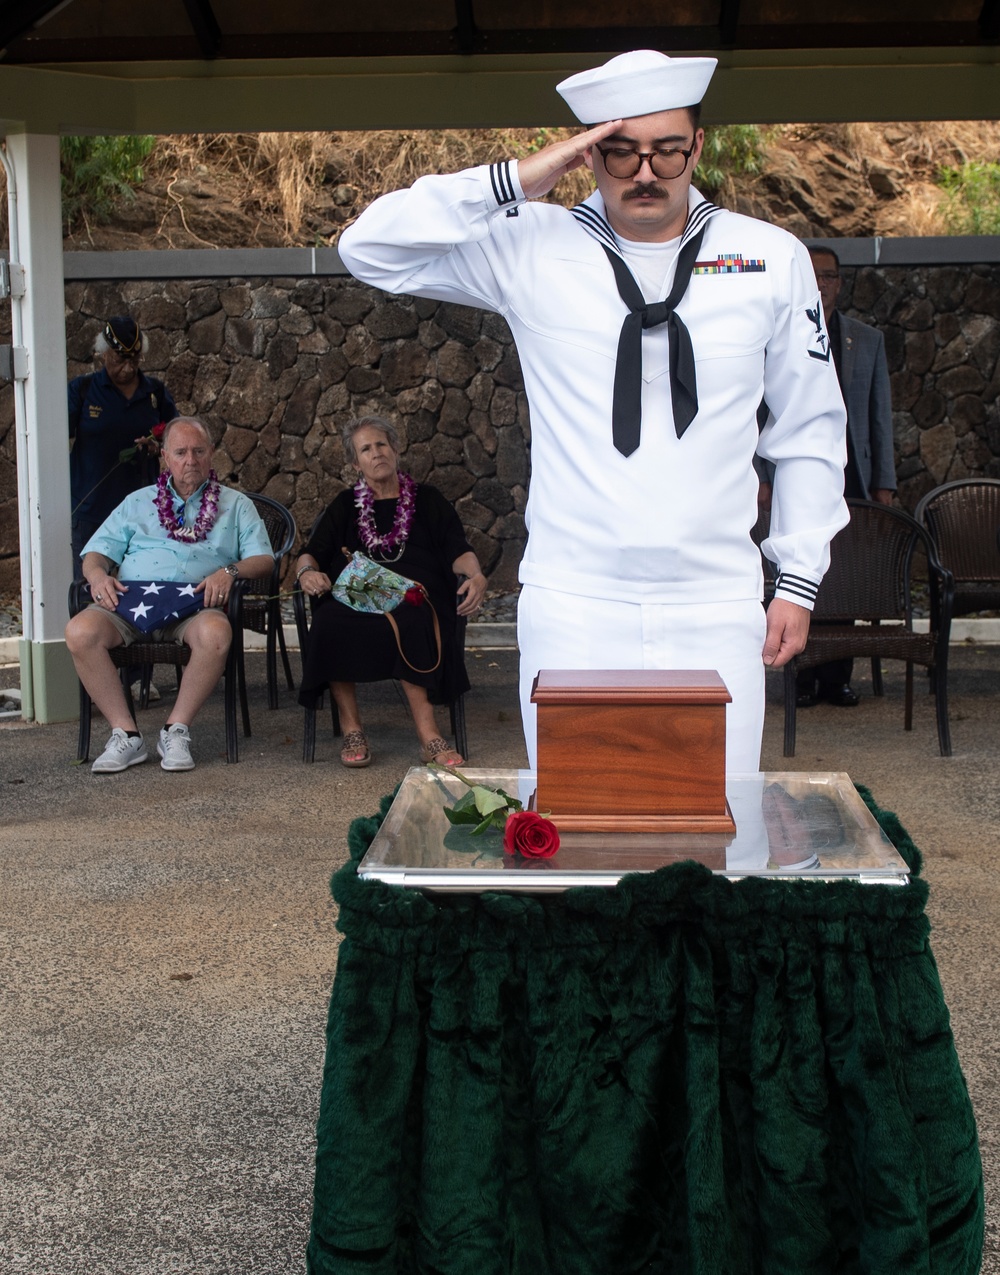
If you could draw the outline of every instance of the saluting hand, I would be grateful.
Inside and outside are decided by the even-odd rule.
[[[552,143],[532,155],[518,161],[518,177],[526,198],[536,198],[547,194],[562,176],[582,166],[585,162],[585,152],[593,144],[614,133],[621,125],[622,120],[613,120],[565,140]]]

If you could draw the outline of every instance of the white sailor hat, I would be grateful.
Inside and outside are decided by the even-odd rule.
[[[557,84],[557,90],[580,121],[591,125],[619,118],[630,118],[661,111],[694,105],[701,102],[717,64],[716,58],[673,58],[653,50],[639,50],[618,55],[603,65],[572,76]]]

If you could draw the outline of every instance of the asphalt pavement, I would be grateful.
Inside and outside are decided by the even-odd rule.
[[[375,760],[367,770],[343,769],[325,716],[320,719],[316,763],[301,762],[302,714],[288,690],[274,713],[266,710],[262,655],[249,655],[253,737],[243,741],[240,764],[226,765],[220,692],[192,728],[195,771],[167,774],[153,760],[120,775],[97,776],[75,762],[76,726],[0,721],[0,901],[3,1047],[0,1051],[0,1267],[6,1275],[218,1275],[303,1272],[327,1006],[339,942],[328,877],[346,858],[346,832],[353,817],[373,812],[418,756],[405,705],[391,682],[362,689],[362,706]],[[996,721],[1000,704],[1000,647],[954,647],[951,689],[954,757],[938,756],[932,704],[919,673],[914,730],[903,732],[902,671],[887,665],[886,697],[875,701],[862,664],[855,682],[864,699],[856,710],[821,705],[800,713],[797,757],[783,759],[780,675],[770,675],[763,769],[846,771],[900,818],[924,853],[934,945],[962,1063],[977,1113],[988,1190],[987,1275],[1000,1275],[996,1202],[1000,1189],[998,1062],[1000,791]],[[474,689],[467,700],[471,766],[517,767],[525,763],[516,696],[516,651],[473,648],[467,654]],[[140,725],[153,739],[168,710],[165,702],[142,712]],[[107,734],[96,720],[93,757]]]

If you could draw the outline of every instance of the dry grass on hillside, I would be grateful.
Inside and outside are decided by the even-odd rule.
[[[86,225],[67,240],[67,247],[87,249],[265,246],[333,244],[342,230],[380,193],[407,186],[422,174],[452,171],[504,157],[527,155],[570,129],[506,129],[181,135],[159,138],[146,166],[146,178],[134,201],[120,205],[109,226]],[[1000,152],[1000,122],[785,125],[766,130],[764,174],[757,178],[735,178],[716,197],[723,203],[775,221],[801,235],[926,235],[947,233],[936,175],[941,166],[971,160],[995,161]],[[585,167],[562,179],[548,199],[569,206],[590,194],[593,180]],[[5,238],[6,200],[0,207],[0,234]]]
[[[485,130],[451,130],[183,135],[159,139],[148,166],[149,179],[169,182],[211,175],[244,211],[281,220],[286,243],[307,242],[311,231],[324,239],[342,229],[380,193],[408,186],[422,174],[454,171],[507,156],[527,154],[549,140],[568,135],[570,130]],[[583,173],[567,177],[553,197],[570,205],[586,195],[593,186]]]
[[[225,187],[230,201],[251,216],[275,223],[283,243],[331,242],[378,194],[410,185],[422,174],[453,171],[506,156],[527,154],[550,141],[569,135],[570,130],[541,128],[268,134],[200,135],[159,139],[150,166],[150,175],[175,181],[177,177],[206,171]],[[847,163],[856,176],[860,210],[856,225],[829,223],[828,234],[926,235],[946,233],[936,173],[942,165],[995,158],[1000,152],[1000,122],[936,122],[895,124],[787,125],[768,130],[765,147],[780,170],[784,152],[799,157],[810,179],[819,186],[815,224],[823,229],[823,166]],[[562,180],[548,198],[568,206],[589,195],[593,180],[584,168]],[[752,198],[757,181],[737,178],[723,198],[735,207],[742,193]]]
[[[957,166],[969,161],[995,162],[1000,154],[1000,121],[954,121],[950,122],[856,123],[841,126],[845,142],[868,175],[877,164],[885,167],[903,189],[898,196],[880,202],[876,214],[875,234],[886,236],[927,236],[949,234],[943,212],[944,194],[935,181],[941,167]]]

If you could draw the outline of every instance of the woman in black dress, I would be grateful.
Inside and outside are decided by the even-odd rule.
[[[337,707],[344,735],[340,761],[347,767],[366,767],[373,759],[359,716],[355,683],[393,678],[401,682],[416,727],[422,761],[457,766],[465,760],[442,739],[432,705],[448,702],[469,688],[462,659],[456,648],[455,617],[476,614],[486,590],[486,580],[453,508],[435,488],[417,483],[398,469],[398,434],[393,424],[370,415],[347,425],[342,434],[346,454],[361,474],[356,486],[340,494],[327,509],[296,563],[296,581],[306,595],[317,600],[307,648],[300,702],[312,707],[329,686]],[[423,585],[439,620],[441,639],[440,662],[430,606],[402,603],[391,613],[399,628],[399,646],[385,615],[360,613],[330,596],[332,584],[352,554],[356,551]],[[456,575],[465,576],[456,595]]]

